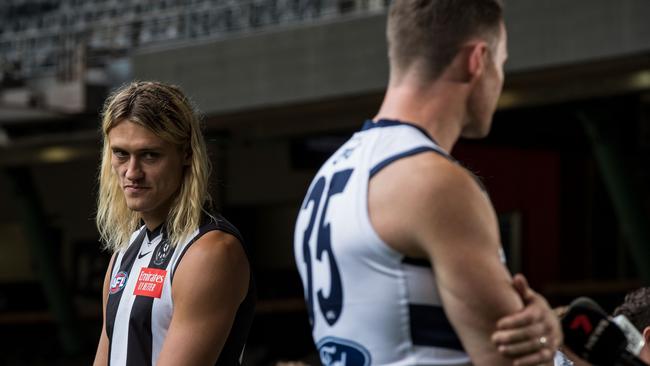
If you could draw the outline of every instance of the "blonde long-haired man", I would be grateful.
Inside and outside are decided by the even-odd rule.
[[[320,169],[309,188],[297,218],[294,240],[294,253],[302,281],[313,337],[324,365],[473,365],[482,366],[552,364],[554,351],[562,339],[559,322],[544,299],[529,288],[523,276],[512,277],[504,267],[496,216],[488,197],[477,180],[448,154],[460,136],[480,139],[488,133],[504,79],[503,66],[507,56],[506,35],[500,0],[393,0],[388,17],[387,31],[390,71],[389,85],[378,114],[362,126]]]
[[[210,201],[208,190],[210,166],[198,118],[188,99],[177,87],[155,82],[134,82],[114,92],[106,101],[102,121],[103,149],[99,180],[97,225],[106,248],[114,252],[106,274],[103,295],[103,325],[94,365],[239,365],[254,311],[254,285],[249,262],[241,236],[236,228],[219,215],[209,213]]]

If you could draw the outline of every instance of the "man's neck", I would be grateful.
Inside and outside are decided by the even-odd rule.
[[[460,136],[466,118],[466,100],[463,94],[465,92],[460,85],[450,82],[440,81],[428,87],[414,86],[413,83],[403,82],[396,85],[391,81],[380,109],[374,120],[383,119],[394,119],[415,124],[425,129],[445,151],[450,152]]]
[[[146,227],[150,231],[152,231],[159,227],[167,218],[169,210],[164,210],[164,212],[142,212],[141,217]]]
[[[162,223],[166,221],[170,213],[173,200],[176,195],[172,195],[172,197],[168,198],[165,202],[154,209],[148,211],[140,212],[140,217],[144,222],[148,230],[152,231],[159,227]]]
[[[152,231],[153,231],[161,225],[164,221],[165,220],[157,220],[147,219],[143,217],[144,218],[142,218],[147,229],[147,230]]]

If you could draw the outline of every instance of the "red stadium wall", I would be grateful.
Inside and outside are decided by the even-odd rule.
[[[518,211],[521,215],[521,255],[522,271],[536,289],[542,289],[546,284],[557,281],[558,273],[560,250],[560,216],[560,158],[558,153],[546,150],[523,149],[487,146],[460,142],[453,152],[455,158],[481,178],[487,189],[498,214]]]

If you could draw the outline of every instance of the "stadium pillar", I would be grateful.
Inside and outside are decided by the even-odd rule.
[[[582,112],[577,114],[590,140],[599,169],[614,208],[622,232],[627,242],[639,275],[645,286],[650,285],[650,227],[648,223],[648,214],[643,205],[640,182],[634,174],[632,159],[627,159],[623,151],[622,143],[618,137],[615,121],[607,120],[609,113],[599,113],[597,117]]]
[[[24,228],[34,261],[37,265],[37,269],[49,307],[58,327],[61,344],[65,352],[69,355],[79,354],[82,348],[81,341],[75,322],[72,299],[66,286],[60,264],[56,262],[55,242],[47,231],[49,224],[45,217],[31,173],[27,167],[7,167],[5,171],[7,180],[13,189],[15,202],[19,210],[19,214]]]

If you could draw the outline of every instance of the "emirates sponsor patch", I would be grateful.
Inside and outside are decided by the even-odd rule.
[[[167,271],[162,269],[148,268],[141,268],[140,274],[138,276],[133,295],[146,296],[160,299],[165,278],[167,274]]]

